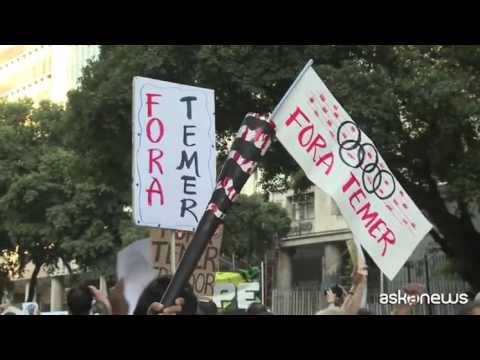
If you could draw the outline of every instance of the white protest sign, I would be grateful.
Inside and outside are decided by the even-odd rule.
[[[135,77],[133,81],[133,162],[133,197],[134,217],[136,225],[168,229],[194,231],[207,205],[216,183],[215,119],[214,90],[183,85],[140,77]]]
[[[154,279],[158,276],[158,270],[154,269],[150,257],[150,238],[146,238],[135,242],[120,251],[117,255],[117,279],[124,279],[125,293],[125,297],[129,305],[129,313],[132,314],[136,306],[138,300],[145,287]]]
[[[303,169],[310,180],[334,198],[352,232],[356,241],[359,242],[389,279],[393,279],[417,246],[432,227],[399,183],[390,170],[373,143],[361,130],[337,101],[311,66],[311,61],[302,72],[272,115],[276,128],[276,136],[282,144]]]
[[[237,295],[238,307],[240,309],[247,309],[252,303],[256,302],[256,295],[260,290],[260,285],[257,281],[252,283],[242,283],[238,285]]]
[[[231,283],[221,283],[215,284],[214,293],[212,299],[216,304],[218,308],[223,308],[227,304],[237,299],[237,305],[238,309],[247,309],[253,303],[257,302],[257,296],[260,291],[260,282],[245,282],[243,283],[239,283],[238,287]]]
[[[212,299],[217,306],[219,308],[223,308],[225,303],[229,304],[232,301],[236,298],[236,288],[235,284],[229,283],[222,283],[218,284],[215,284],[214,290],[214,294],[212,298]]]

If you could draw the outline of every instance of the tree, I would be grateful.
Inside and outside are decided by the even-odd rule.
[[[131,85],[134,75],[214,88],[217,95],[216,112],[220,160],[228,149],[227,137],[237,130],[245,114],[250,111],[271,109],[289,85],[298,70],[298,59],[313,56],[317,59],[337,61],[350,54],[351,47],[342,48],[311,46],[298,46],[290,48],[278,46],[103,46],[98,61],[92,63],[84,69],[80,87],[69,93],[66,115],[66,141],[70,149],[82,154],[81,161],[82,174],[115,190],[118,208],[131,207]],[[286,172],[281,162],[274,162],[276,168],[278,163],[280,168],[271,169],[269,173]],[[278,147],[284,164],[288,156],[282,148]],[[274,57],[282,60],[276,64],[271,62]],[[116,206],[108,204],[98,204],[98,206]],[[291,160],[289,167],[297,166]]]
[[[84,171],[114,189],[123,207],[130,204],[131,126],[131,82],[133,76],[144,76],[206,87],[215,88],[217,128],[220,140],[236,131],[245,113],[252,111],[268,112],[274,108],[308,59],[314,58],[316,70],[344,107],[374,141],[392,170],[420,208],[424,209],[436,228],[431,234],[454,261],[456,270],[475,288],[480,289],[480,234],[472,222],[472,216],[479,199],[478,183],[480,174],[478,109],[480,48],[476,46],[221,46],[103,46],[99,61],[90,65],[84,73],[80,89],[71,93],[68,114],[71,146],[84,154]],[[274,143],[262,164],[264,190],[281,191],[292,186],[300,188],[311,185],[296,163],[278,143]],[[457,205],[457,213],[451,214],[447,208],[441,184],[447,184],[448,198]]]
[[[363,46],[352,50],[349,57],[337,62],[320,63],[315,68],[338,99],[375,142],[390,167],[417,204],[423,209],[436,228],[431,234],[453,261],[457,272],[476,289],[480,289],[480,237],[479,228],[474,225],[473,214],[478,213],[480,169],[480,155],[479,86],[478,81],[480,48],[476,46]],[[292,164],[290,157],[281,155],[282,151],[274,147],[264,162],[265,184],[270,189],[277,189],[290,184],[278,182],[277,175],[293,175],[296,187],[309,186],[310,182],[296,164]],[[456,210],[454,214],[449,211],[447,202],[455,204]]]
[[[4,223],[0,222],[0,297],[2,293],[3,295],[3,290],[7,288],[10,280],[10,274],[15,274],[16,267],[15,264],[15,249],[14,245],[10,240],[8,233],[4,227]]]
[[[2,216],[1,232],[2,240],[2,251],[6,251],[18,248],[16,238],[12,231],[11,223],[9,223],[8,218],[12,218],[13,213],[6,203],[3,202],[6,195],[10,190],[13,183],[23,176],[27,176],[38,161],[38,153],[35,148],[39,143],[39,136],[36,136],[36,132],[35,127],[31,125],[32,102],[27,100],[16,103],[8,104],[3,101],[0,104],[0,152],[2,155],[0,158],[0,196],[1,194],[0,204]],[[27,262],[23,249],[19,252],[17,273],[21,273]]]
[[[263,258],[266,250],[272,247],[274,238],[285,236],[290,230],[290,225],[291,221],[285,209],[274,203],[265,201],[260,195],[247,196],[241,195],[237,201],[233,205],[225,219],[225,225],[223,245],[222,244],[223,251],[226,256],[236,255],[240,260],[244,260],[248,265],[257,265]]]
[[[35,170],[25,175],[14,178],[7,192],[0,200],[0,206],[5,227],[9,236],[18,248],[21,269],[29,262],[33,262],[34,268],[30,284],[32,291],[29,292],[29,301],[33,300],[33,293],[35,288],[37,276],[42,266],[56,266],[59,259],[65,258],[67,254],[61,250],[61,243],[53,237],[51,225],[49,221],[50,209],[59,203],[65,201],[67,190],[64,186],[65,174],[61,170],[61,166],[56,167],[60,172],[50,172],[50,166],[54,166],[56,160],[63,165],[68,164],[68,160],[61,158],[66,154],[50,153],[39,157],[39,165],[41,169]]]
[[[478,211],[479,196],[478,183],[480,179],[480,155],[479,86],[475,79],[479,74],[479,67],[474,63],[480,59],[480,48],[476,46],[442,46],[416,47],[406,46],[392,49],[392,62],[388,67],[399,105],[399,117],[395,122],[398,128],[397,136],[400,140],[399,153],[389,152],[387,160],[412,197],[426,212],[437,228],[431,233],[442,248],[453,260],[455,269],[478,291],[480,287],[480,268],[478,260],[480,253],[480,237],[479,228],[474,225],[473,215]],[[456,205],[456,211],[452,215],[446,204],[446,200]]]
[[[99,61],[93,62],[84,69],[79,89],[69,92],[67,108],[68,145],[83,154],[84,170],[88,175],[116,189],[125,206],[129,205],[131,197],[131,114],[132,80],[135,75],[212,88],[216,90],[216,126],[221,150],[227,151],[224,140],[225,136],[236,132],[246,113],[253,111],[265,112],[271,110],[289,87],[299,68],[310,56],[319,62],[329,62],[340,64],[340,60],[350,56],[355,47],[309,46],[175,46],[102,46]],[[281,147],[276,146],[270,158],[275,160],[267,170],[266,179],[298,168]]]
[[[41,103],[38,108],[33,108],[31,101],[26,100],[16,103],[0,102],[0,150],[1,154],[0,167],[3,171],[0,178],[0,212],[1,216],[0,233],[3,251],[15,249],[18,256],[17,269],[20,274],[29,262],[33,262],[34,268],[30,281],[28,300],[33,300],[38,273],[42,267],[53,270],[61,260],[68,268],[71,261],[75,260],[82,268],[112,268],[114,254],[120,245],[118,226],[123,214],[119,206],[110,206],[114,191],[101,184],[96,184],[87,177],[83,177],[78,171],[79,156],[73,151],[63,146],[63,108],[48,102]],[[96,206],[101,203],[105,206]]]

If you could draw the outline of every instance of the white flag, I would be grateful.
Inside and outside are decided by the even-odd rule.
[[[129,305],[129,314],[132,314],[137,304],[139,298],[146,286],[158,276],[158,270],[154,269],[150,255],[150,238],[146,238],[135,242],[120,251],[117,255],[117,280],[123,279],[125,287],[125,297]]]
[[[418,245],[432,227],[389,169],[373,142],[359,127],[333,96],[309,63],[274,112],[272,118],[276,126],[276,136],[283,145],[303,169],[310,180],[333,197],[355,237],[389,279],[393,279]]]

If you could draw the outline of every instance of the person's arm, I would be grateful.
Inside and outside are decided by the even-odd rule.
[[[7,309],[9,305],[5,304],[0,304],[0,314],[1,314]]]
[[[129,305],[125,297],[124,292],[125,291],[124,284],[124,280],[120,279],[119,281],[111,291],[109,298],[112,310],[112,315],[128,315],[129,309]]]
[[[93,286],[88,286],[91,291],[93,295],[95,300],[103,305],[105,314],[103,315],[112,315],[112,307],[108,297],[95,287]]]
[[[336,296],[330,288],[329,290],[327,290],[326,294],[327,308],[335,308],[336,306],[335,304],[336,300]]]
[[[367,270],[361,270],[354,273],[353,278],[353,283],[348,295],[345,300],[341,308],[344,311],[348,314],[352,315],[356,315],[360,309],[362,304],[363,294],[367,287],[367,278],[368,274]]]

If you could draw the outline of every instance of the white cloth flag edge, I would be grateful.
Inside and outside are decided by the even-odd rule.
[[[132,243],[117,253],[117,267],[116,265],[117,279],[119,280],[123,278],[125,283],[125,297],[129,305],[129,314],[132,314],[143,289],[154,279],[158,276],[158,271],[153,269],[151,260],[149,254],[150,238],[145,238]]]

